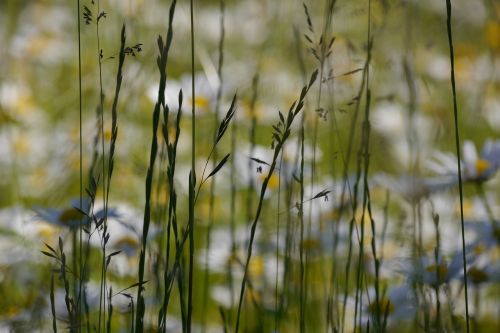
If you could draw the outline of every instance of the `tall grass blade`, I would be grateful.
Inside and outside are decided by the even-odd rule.
[[[143,226],[143,230],[139,263],[138,282],[141,286],[138,288],[136,309],[135,328],[135,332],[143,332],[144,328],[144,323],[145,305],[143,293],[144,289],[142,285],[144,282],[144,276],[148,235],[151,215],[150,209],[150,203],[154,166],[158,147],[157,134],[161,107],[165,108],[165,90],[167,78],[166,69],[170,47],[173,37],[173,33],[172,24],[175,11],[176,0],[173,0],[170,6],[168,27],[165,45],[160,35],[157,40],[159,51],[159,55],[157,58],[157,64],[160,75],[158,94],[157,100],[153,112],[153,120],[152,124],[153,132],[151,145],[150,158],[146,179],[146,193]]]
[[[466,316],[466,329],[467,333],[471,332],[470,331],[468,297],[467,266],[466,253],[464,220],[463,197],[462,170],[461,165],[460,142],[458,118],[458,110],[455,81],[455,71],[454,52],[452,34],[451,17],[452,19],[452,9],[451,0],[446,0],[447,24],[447,33],[449,46],[451,69],[450,76],[453,99],[453,112],[454,118],[455,138],[457,157],[457,163],[459,187],[460,209],[461,232],[462,244],[463,277],[464,287],[465,306]]]
[[[239,329],[240,319],[246,285],[248,282],[248,269],[252,253],[254,240],[258,222],[262,211],[264,199],[268,184],[275,169],[282,148],[285,142],[288,138],[290,134],[292,124],[294,119],[302,109],[304,105],[304,100],[307,93],[317,78],[318,71],[314,71],[308,84],[302,90],[298,102],[293,104],[289,110],[286,122],[281,121],[279,127],[284,129],[279,133],[275,132],[273,133],[274,155],[268,172],[262,184],[256,213],[251,226],[250,236],[244,270],[244,273],[241,285],[236,319],[235,332],[237,333]]]

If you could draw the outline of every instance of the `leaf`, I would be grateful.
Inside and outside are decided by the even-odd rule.
[[[53,332],[56,333],[57,333],[56,315],[55,306],[54,287],[54,277],[55,276],[51,275],[50,293],[50,297],[51,309],[53,321]]]
[[[311,38],[306,34],[304,34],[304,36],[306,39],[310,44],[314,44]]]
[[[57,254],[57,252],[50,246],[46,243],[44,242],[45,245],[52,253]]]
[[[320,192],[315,195],[312,199],[313,200],[318,198],[327,196],[331,191],[329,190],[324,190]]]
[[[116,251],[108,255],[106,261],[106,268],[108,267],[112,257],[113,256],[117,255],[122,252],[121,249],[120,251]]]
[[[301,183],[301,181],[299,177],[294,173],[293,172],[293,176],[292,174],[294,180],[298,183]]]
[[[336,37],[332,37],[328,46],[329,51],[331,49],[333,45],[333,44],[336,39]]]
[[[264,164],[270,166],[270,164],[264,161],[257,158],[251,157],[250,158],[250,159],[260,164]]]
[[[46,251],[41,251],[41,253],[49,257],[51,257],[58,260],[59,258],[52,254]]]
[[[94,215],[94,220],[96,227],[97,228],[98,228],[102,225],[104,221],[104,217],[103,217],[98,220],[97,219]]]
[[[81,209],[79,207],[73,206],[74,209],[82,215],[86,217],[90,217],[87,215],[89,214],[85,212]]]
[[[63,242],[61,237],[59,237],[59,248],[61,253],[63,253]]]
[[[126,297],[129,297],[130,294],[126,293],[123,292],[126,291],[137,286],[141,286],[149,282],[147,280],[142,282],[137,282],[122,290],[114,294],[113,296],[120,294]],[[131,296],[130,298],[132,298]]]
[[[363,68],[359,68],[352,70],[339,75],[340,76],[346,76],[357,73],[357,72],[362,71],[363,71]]]
[[[225,133],[230,122],[234,115],[235,111],[235,104],[237,96],[235,93],[229,109],[224,118],[219,126],[217,137],[215,142],[218,143]]]
[[[108,255],[108,257],[111,257],[119,254],[123,251],[119,250],[121,251],[116,251]]]
[[[230,155],[231,154],[227,154],[217,165],[212,172],[208,175],[206,179],[207,179],[216,174],[224,165],[227,161]]]
[[[157,39],[157,43],[159,50],[160,54],[163,50],[164,46],[163,40],[161,35],[159,35]]]
[[[181,88],[179,91],[178,102],[179,108],[180,110],[182,105],[183,99],[183,93]]]
[[[315,70],[311,76],[311,77],[310,81],[308,85],[308,89],[313,85],[317,78],[318,74],[318,70]]]
[[[279,116],[282,123],[285,123],[284,117],[282,113],[280,112],[282,111],[277,111],[279,112]]]

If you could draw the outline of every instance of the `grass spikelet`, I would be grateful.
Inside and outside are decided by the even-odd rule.
[[[289,110],[286,121],[281,117],[279,124],[273,127],[275,130],[272,134],[274,151],[273,158],[267,175],[262,184],[257,208],[253,222],[251,226],[250,238],[247,253],[247,257],[245,262],[243,279],[241,285],[238,307],[236,319],[235,332],[237,333],[239,329],[240,318],[244,295],[248,277],[248,268],[252,254],[253,244],[257,226],[263,206],[264,198],[269,181],[276,167],[279,155],[284,144],[290,135],[292,123],[294,119],[302,109],[304,105],[304,100],[307,93],[316,80],[319,71],[315,71],[311,76],[309,83],[302,90],[298,101],[293,103]]]
[[[144,328],[144,323],[145,305],[143,293],[144,289],[142,285],[144,282],[144,275],[148,235],[151,215],[150,209],[150,204],[154,167],[158,147],[157,134],[161,108],[165,109],[165,89],[167,77],[166,68],[170,48],[173,37],[173,33],[172,24],[175,11],[176,0],[173,0],[170,7],[169,14],[169,23],[165,45],[161,36],[157,39],[159,55],[157,58],[157,64],[160,75],[159,87],[157,100],[153,112],[153,120],[152,124],[153,132],[151,146],[149,166],[146,178],[146,193],[144,213],[143,230],[139,263],[139,270],[138,281],[139,285],[137,297],[137,306],[135,322],[136,332],[142,332]]]

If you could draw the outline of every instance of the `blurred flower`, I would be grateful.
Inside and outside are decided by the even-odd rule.
[[[27,58],[32,61],[35,60],[43,64],[54,65],[59,65],[67,60],[71,56],[72,44],[72,37],[68,28],[73,24],[72,19],[72,15],[69,9],[63,6],[51,6],[40,2],[31,3],[22,12],[18,19],[22,22],[32,22],[29,24],[20,25],[19,31],[14,35],[9,53],[20,59]]]
[[[76,209],[79,207],[79,199],[73,199],[71,202],[71,207],[59,209],[51,208],[35,208],[34,210],[36,214],[36,220],[43,221],[52,224],[59,227],[66,227],[71,228],[78,227],[82,221],[85,221],[85,216]],[[118,218],[119,216],[116,209],[112,208],[108,208],[108,218]],[[104,217],[104,209],[100,209],[96,211],[95,210],[94,214],[97,219]],[[84,202],[82,206],[84,211],[86,210],[85,207],[88,207],[88,202]]]
[[[485,96],[484,107],[484,115],[490,126],[497,131],[500,131],[500,98],[496,93],[492,93],[493,97]]]
[[[488,221],[478,221],[470,222],[470,221],[465,224],[466,228],[473,231],[476,237],[472,243],[471,243],[473,247],[475,252],[478,254],[487,250],[500,246],[500,227],[495,224]]]
[[[463,270],[463,264],[462,251],[458,249],[451,257],[449,261],[440,256],[437,261],[433,257],[423,256],[415,260],[413,259],[409,259],[407,264],[403,271],[406,275],[409,281],[409,284],[422,283],[429,286],[436,287],[448,283],[455,278],[459,278]],[[466,248],[466,259],[468,265],[472,265],[475,258],[470,246]]]
[[[250,153],[250,145],[245,145],[234,154],[234,159],[236,174],[236,181],[239,188],[246,188],[251,183],[255,191],[256,195],[260,195],[260,190],[263,183],[269,172],[273,154],[273,149],[259,145],[254,146]],[[270,177],[266,191],[265,198],[269,198],[274,193],[278,190],[279,184],[291,181],[294,170],[291,164],[284,160],[280,170],[279,164]],[[228,179],[229,167],[222,171]]]
[[[225,308],[229,309],[238,303],[239,297],[238,289],[238,285],[233,285],[233,291],[230,287],[223,285],[215,285],[211,287],[210,293],[211,297],[216,303]]]
[[[463,177],[464,181],[477,182],[483,182],[492,178],[500,166],[500,140],[487,140],[483,146],[480,156],[479,157],[475,146],[472,142],[468,140],[464,142],[463,149],[463,160],[462,164],[463,168]],[[448,153],[436,152],[433,160],[428,162],[428,168],[437,173],[443,175],[457,175],[457,158],[452,154]]]
[[[197,116],[207,112],[214,112],[214,103],[215,103],[217,87],[215,87],[210,83],[205,74],[197,73],[195,76],[195,98],[193,102],[192,90],[191,75],[185,74],[178,80],[168,80],[166,85],[165,96],[166,103],[172,111],[177,110],[178,108],[179,93],[182,89],[183,97],[183,116],[191,116],[191,109],[194,102]],[[148,95],[152,103],[156,103],[158,95],[158,84],[156,83],[151,85],[148,91]]]
[[[125,256],[113,256],[110,267],[122,275],[127,274],[132,274],[136,268],[136,264],[133,260],[137,252],[140,247],[142,235],[142,221],[141,214],[135,210],[130,205],[124,204],[120,204],[113,207],[108,208],[107,221],[107,231],[109,235],[107,246],[111,251],[122,251]],[[75,228],[81,223],[83,215],[73,207],[78,207],[79,203],[74,199],[72,208],[60,209],[45,208],[36,210],[36,220],[46,222],[58,228]],[[94,231],[95,225],[93,224],[91,230],[90,244],[99,249],[102,245],[102,230]],[[154,239],[159,233],[160,229],[156,225],[151,225],[148,235],[148,240]],[[104,209],[98,207],[93,214],[98,221],[104,217]],[[52,233],[55,237],[60,230],[56,229]]]
[[[498,260],[482,266],[474,266],[469,269],[467,273],[467,276],[470,282],[477,286],[488,282],[492,282],[496,283],[500,282],[500,265]]]
[[[497,21],[490,21],[486,26],[485,33],[485,37],[488,44],[493,50],[499,50],[500,48],[500,38],[499,40],[500,32],[500,23]]]
[[[391,191],[400,195],[407,201],[412,202],[429,196],[435,193],[449,188],[457,183],[456,177],[446,176],[427,178],[408,175],[403,175],[397,178],[384,174],[379,174],[374,177],[374,183],[383,187],[390,189]]]
[[[463,154],[465,169],[464,171],[466,180],[482,182],[494,176],[500,165],[500,140],[493,141],[488,139],[484,145],[480,156],[478,157],[475,145],[471,141],[467,141],[464,143]]]
[[[417,162],[416,152],[418,151],[420,155],[425,155],[430,147],[432,147],[432,140],[437,130],[435,121],[425,114],[417,112],[413,117],[409,117],[408,113],[405,106],[399,103],[389,102],[381,102],[375,109],[373,115],[373,126],[384,138],[389,148],[388,149],[395,158],[398,163],[407,168],[413,165]]]
[[[215,273],[223,273],[227,272],[228,267],[233,265],[237,266],[241,264],[238,258],[237,253],[233,253],[231,241],[231,234],[229,228],[219,228],[212,230],[210,237],[212,246],[208,250],[206,249],[201,250],[198,258],[200,265],[205,266],[211,271]],[[244,247],[247,241],[248,234],[246,230],[242,228],[238,228],[235,233],[235,241],[237,248]],[[260,232],[257,231],[257,237]]]
[[[211,247],[207,250],[206,248],[200,251],[198,258],[199,264],[203,267],[207,267],[212,273],[225,274],[230,270],[231,275],[238,280],[243,278],[248,242],[249,232],[244,228],[237,229],[235,234],[236,252],[232,248],[230,230],[227,228],[219,228],[212,231],[211,236]],[[253,254],[248,267],[248,277],[252,281],[253,287],[257,289],[266,284],[272,282],[274,286],[277,273],[283,274],[283,264],[280,258],[277,268],[275,252],[270,253],[266,253],[266,247],[256,242],[253,247]],[[257,230],[256,239],[259,239],[260,230]],[[278,276],[278,281],[282,280]]]
[[[476,238],[471,245],[472,251],[471,251],[474,256],[474,264],[468,269],[467,276],[472,283],[477,286],[488,282],[492,282],[496,283],[500,282],[500,262],[499,258],[500,252],[500,231],[499,227],[488,222],[473,222],[466,224],[466,227],[471,228],[471,226],[476,233]]]
[[[362,321],[366,323],[369,319],[371,324],[375,322],[379,311],[382,322],[386,321],[386,325],[390,325],[396,322],[412,319],[416,313],[417,307],[417,303],[414,295],[414,291],[406,284],[403,285],[391,286],[387,292],[379,296],[378,304],[377,302],[374,289],[370,289],[369,294],[369,299],[366,303],[365,312],[361,314],[363,317]]]
[[[40,254],[38,248],[40,240],[48,240],[44,237],[44,230],[47,226],[32,223],[32,214],[27,210],[19,206],[14,207],[0,209],[0,251],[7,255],[0,256],[0,266],[6,265],[7,266],[26,261],[34,261],[38,259]]]

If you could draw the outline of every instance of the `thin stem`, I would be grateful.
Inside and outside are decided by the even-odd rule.
[[[283,145],[290,135],[293,120],[302,109],[304,105],[304,100],[309,90],[315,81],[318,73],[316,70],[312,75],[308,85],[304,86],[301,92],[299,100],[293,103],[288,113],[286,123],[283,118],[282,123],[278,123],[283,126],[281,132],[274,132],[274,153],[272,161],[269,167],[268,173],[262,184],[258,204],[256,213],[252,223],[246,261],[244,268],[244,273],[241,285],[236,321],[235,333],[237,333],[239,328],[240,318],[246,284],[248,283],[248,269],[250,262],[257,225],[263,208],[264,197],[266,192],[269,181],[276,167],[277,161],[282,149]]]
[[[222,74],[223,60],[223,54],[225,30],[224,27],[225,7],[224,0],[220,0],[220,28],[219,51],[219,55],[217,71],[219,82],[216,99],[214,117],[214,141],[216,137],[220,111],[220,104],[222,96],[223,80]],[[212,227],[214,222],[216,177],[213,177],[210,185],[209,208],[209,218],[206,236],[206,248],[204,280],[203,303],[203,309],[207,309],[209,284],[209,274],[208,263],[210,247],[210,236]],[[218,151],[215,144],[213,150],[212,169],[216,168],[218,156]],[[202,332],[205,332],[206,328],[206,322],[207,312],[204,312],[202,320]],[[231,207],[234,207],[234,197],[232,194],[231,199]],[[232,136],[234,136],[234,127]],[[232,149],[232,153],[234,153],[234,149]],[[233,208],[230,212],[234,212]]]
[[[154,108],[152,126],[153,132],[151,144],[150,159],[146,179],[145,203],[143,225],[141,247],[139,262],[138,282],[139,284],[137,298],[135,332],[139,333],[144,331],[144,324],[145,304],[143,294],[144,275],[146,255],[146,250],[148,234],[150,222],[150,201],[154,167],[158,147],[157,136],[157,132],[160,115],[160,109],[166,110],[167,106],[165,104],[165,90],[167,78],[166,69],[170,47],[173,37],[172,23],[175,10],[176,0],[173,0],[170,7],[169,12],[168,29],[165,43],[160,35],[157,40],[159,52],[157,59],[157,64],[160,76],[157,101]],[[182,96],[180,94],[180,102]]]
[[[191,137],[192,141],[191,152],[191,170],[189,182],[189,230],[189,262],[188,285],[187,323],[187,332],[191,333],[191,322],[193,302],[192,303],[193,295],[193,284],[194,262],[194,222],[195,218],[194,207],[195,202],[194,195],[194,190],[196,186],[195,157],[195,123],[196,125],[195,116],[195,105],[194,101],[196,100],[195,81],[195,72],[194,56],[195,52],[194,43],[194,11],[193,0],[190,0],[190,19],[191,41],[191,69],[192,109],[192,120]]]
[[[98,0],[97,3],[97,11],[98,15],[96,21],[97,56],[98,57],[99,77],[99,89],[100,87],[99,95],[100,124],[101,138],[101,148],[102,152],[101,167],[102,176],[103,208],[105,212],[106,212],[106,199],[105,154],[104,118],[104,99],[102,73],[102,51],[100,47],[99,22],[100,20],[100,1]],[[104,323],[106,320],[106,298],[105,294],[106,290],[106,278],[105,267],[106,247],[103,239],[101,239],[102,254],[101,269],[100,286],[99,309],[98,331],[101,332],[101,316],[104,309],[103,319]],[[107,229],[107,222],[106,213],[105,213],[103,223],[104,235],[102,236],[104,239]]]
[[[275,310],[274,332],[278,332],[279,320],[279,312],[278,314],[279,302],[278,282],[279,276],[279,258],[280,224],[280,215],[279,210],[280,212],[281,194],[281,185],[282,181],[281,174],[281,168],[283,165],[283,153],[280,159],[280,169],[278,172],[278,193],[277,214],[276,219],[277,223],[276,228],[276,263],[275,286],[275,307],[274,312]]]
[[[306,301],[305,296],[305,277],[306,273],[304,263],[304,227],[303,208],[303,204],[301,204],[299,214],[300,236],[299,252],[300,268],[300,290],[299,288],[300,315],[299,324],[301,333],[305,332],[305,305]],[[305,129],[304,122],[305,124],[305,115],[303,114],[301,125],[300,136],[300,152],[301,150],[300,159],[300,202],[302,203],[304,200],[304,151]]]
[[[78,62],[79,106],[79,209],[83,212],[83,144],[82,121],[82,78],[81,55],[81,35],[80,0],[77,0],[77,18],[78,40]],[[83,217],[81,215],[79,227],[79,269],[80,279],[78,288],[77,307],[77,317],[78,331],[81,331],[81,313],[82,309],[81,304],[81,300],[83,280],[82,264],[83,260],[82,255],[83,248],[82,247],[82,235]]]
[[[453,99],[453,107],[455,134],[455,139],[457,155],[457,162],[459,186],[461,228],[462,248],[463,272],[466,319],[466,332],[469,333],[470,331],[468,297],[467,266],[465,247],[465,230],[464,223],[463,200],[463,188],[462,179],[459,132],[458,121],[458,109],[455,83],[454,62],[454,53],[452,37],[451,14],[452,9],[450,0],[446,0],[447,18],[447,32],[449,45],[451,69],[450,75]]]

